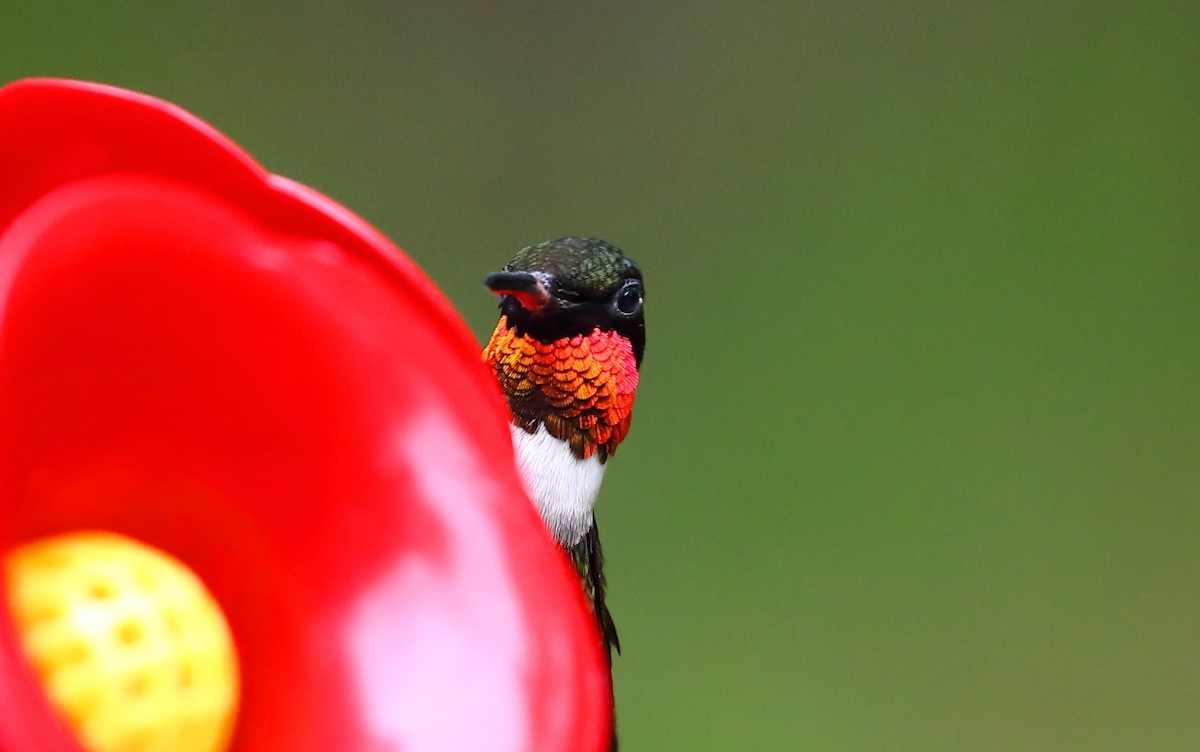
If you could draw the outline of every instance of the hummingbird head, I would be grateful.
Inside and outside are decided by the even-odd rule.
[[[642,274],[636,263],[617,248],[599,239],[567,237],[522,248],[501,271],[486,275],[485,285],[501,297],[501,311],[511,326],[541,342],[552,342],[575,335],[586,335],[597,329],[616,332],[628,339],[634,352],[636,363],[640,366],[645,344]]]
[[[485,285],[500,298],[500,319],[484,354],[504,390],[514,425],[533,435],[543,425],[550,436],[569,443],[572,453],[581,460],[597,455],[602,464],[627,434],[645,343],[642,274],[636,263],[615,247],[599,239],[568,237],[525,247],[500,271],[487,275]]]

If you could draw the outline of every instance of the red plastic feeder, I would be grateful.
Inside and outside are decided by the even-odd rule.
[[[241,662],[242,700],[232,750],[601,749],[606,744],[608,682],[598,639],[575,577],[547,537],[516,476],[502,403],[468,330],[432,284],[400,251],[343,207],[294,182],[268,174],[229,141],[177,107],[143,95],[94,84],[32,79],[0,88],[0,553],[41,537],[90,528],[121,533],[171,553],[198,574],[221,605],[233,631]],[[0,607],[0,751],[29,752],[79,750],[70,730],[56,717],[20,650],[8,612]]]

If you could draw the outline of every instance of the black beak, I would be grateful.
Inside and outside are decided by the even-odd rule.
[[[523,308],[532,311],[540,311],[549,306],[554,299],[554,283],[552,275],[542,272],[503,271],[488,274],[483,282],[494,294],[511,296],[517,300]]]

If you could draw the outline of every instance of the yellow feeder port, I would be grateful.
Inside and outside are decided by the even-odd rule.
[[[160,551],[124,537],[108,533],[86,532],[37,541],[16,549],[4,560],[8,601],[23,649],[40,676],[49,698],[89,752],[220,752],[227,749],[239,702],[239,678],[236,652],[225,616],[200,580],[183,564]]]

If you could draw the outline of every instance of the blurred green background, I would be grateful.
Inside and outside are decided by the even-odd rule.
[[[270,169],[317,187],[360,213],[408,251],[448,293],[481,339],[491,330],[496,306],[479,281],[523,244],[566,234],[600,234],[641,261],[647,278],[649,343],[632,435],[613,463],[598,509],[610,564],[611,602],[626,650],[615,669],[624,747],[629,750],[1200,750],[1200,3],[1188,2],[841,3],[657,4],[620,0],[594,4],[459,2],[11,3],[0,27],[0,79],[44,74],[88,78],[143,90],[184,105],[238,141]]]

